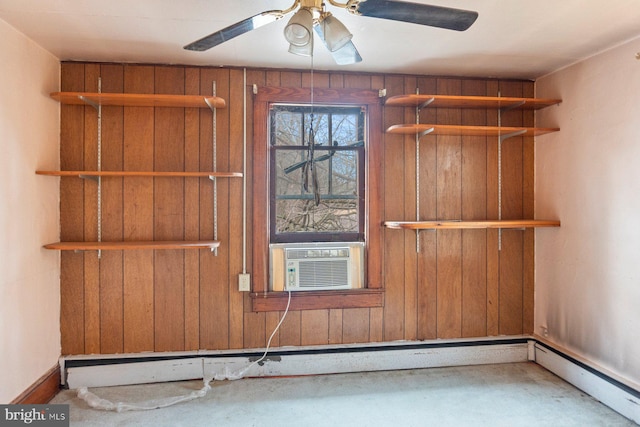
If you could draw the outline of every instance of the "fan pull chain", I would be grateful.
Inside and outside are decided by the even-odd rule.
[[[310,95],[311,99],[311,107],[310,120],[309,137],[308,172],[311,171],[311,183],[313,188],[314,202],[317,207],[320,203],[320,196],[319,185],[316,168],[315,167],[315,149],[314,114],[314,65],[313,52],[311,58],[311,66],[310,75],[311,91]],[[308,174],[307,179],[308,181]]]

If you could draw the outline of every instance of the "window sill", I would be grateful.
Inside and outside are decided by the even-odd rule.
[[[291,292],[291,302],[289,310],[339,309],[350,308],[359,308],[382,307],[384,304],[384,289],[356,289],[352,290],[310,291]],[[271,292],[261,293],[250,293],[253,312],[282,311],[286,309],[288,298],[288,292]]]

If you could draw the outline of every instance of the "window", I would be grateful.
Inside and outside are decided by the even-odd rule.
[[[270,263],[269,250],[271,243],[354,241],[363,242],[366,253],[364,271],[366,282],[363,288],[353,289],[293,292],[290,310],[381,307],[384,300],[382,285],[382,175],[376,172],[375,165],[381,164],[382,146],[382,103],[377,90],[315,88],[313,110],[309,102],[311,93],[310,88],[273,87],[258,87],[253,103],[252,194],[251,200],[252,230],[252,277],[251,310],[256,311],[285,310],[288,298],[287,292],[269,290]],[[312,183],[314,176],[307,170],[308,182],[306,191],[303,167],[312,158],[317,186]]]
[[[358,107],[273,104],[270,111],[270,243],[295,242],[350,241],[364,241],[364,172],[365,126],[366,108]]]

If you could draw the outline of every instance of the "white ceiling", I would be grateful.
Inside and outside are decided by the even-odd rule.
[[[321,44],[317,42],[313,60],[287,53],[288,45],[283,36],[283,29],[290,16],[224,43],[205,52],[185,51],[183,46],[206,35],[266,10],[285,9],[294,2],[287,0],[0,0],[0,18],[8,23],[62,60],[261,67],[351,71],[534,79],[640,35],[640,0],[413,0],[413,2],[475,10],[480,16],[469,30],[460,32],[367,17],[354,16],[342,9],[327,6],[353,33],[353,42],[364,59],[360,64],[337,66]]]

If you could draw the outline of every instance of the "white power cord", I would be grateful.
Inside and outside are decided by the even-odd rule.
[[[199,390],[184,395],[150,400],[132,404],[121,402],[113,402],[99,397],[84,387],[78,389],[77,396],[88,404],[92,408],[101,410],[118,412],[152,410],[166,407],[206,396],[206,395],[211,388],[210,383],[215,380],[235,380],[243,378],[246,372],[251,368],[265,359],[268,353],[273,338],[279,329],[287,315],[290,307],[291,299],[291,291],[288,291],[288,298],[287,305],[282,317],[269,338],[263,355],[248,366],[242,370],[236,373],[231,372],[225,367],[225,375],[217,375],[212,378],[203,378],[204,386]]]
[[[158,409],[174,405],[175,404],[192,400],[199,398],[204,397],[211,388],[210,383],[213,380],[205,381],[203,388],[185,395],[150,400],[138,403],[131,404],[122,402],[113,402],[99,397],[90,391],[85,387],[80,388],[77,393],[78,397],[85,401],[90,407],[107,411],[123,412],[128,411],[138,411]]]

